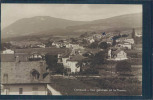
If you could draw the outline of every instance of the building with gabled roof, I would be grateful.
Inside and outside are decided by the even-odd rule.
[[[25,58],[29,56],[30,55],[18,54],[3,54],[1,57],[1,84],[2,86],[1,91],[1,95],[47,95],[47,84],[51,82],[50,81],[49,75],[45,75],[47,74],[46,67],[46,63],[44,60],[34,61],[30,61]]]
[[[70,56],[71,55],[63,57],[62,56],[62,60],[63,66],[67,69],[69,69],[70,73],[75,73],[80,72],[80,66],[78,66],[78,62],[86,58],[79,54],[76,55]]]

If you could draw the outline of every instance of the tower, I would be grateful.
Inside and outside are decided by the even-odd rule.
[[[134,40],[135,37],[135,31],[134,27],[131,35],[131,36]]]

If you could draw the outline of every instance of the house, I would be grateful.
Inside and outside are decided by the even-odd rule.
[[[46,47],[45,44],[38,44],[37,46],[41,48],[45,48]]]
[[[134,44],[134,39],[130,38],[128,39],[126,39],[123,41],[131,44]]]
[[[20,59],[23,58],[19,56],[22,54],[3,54],[1,57],[1,84],[2,86],[1,91],[1,95],[47,95],[48,93],[47,85],[49,82],[49,75],[44,75],[46,72],[46,64],[44,60],[36,61],[23,61],[26,59]],[[25,58],[27,56],[26,54]],[[23,54],[22,55],[23,57]]]
[[[94,34],[93,37],[93,39],[98,40],[99,40],[103,37],[102,36],[101,34]]]
[[[96,41],[92,38],[94,37],[86,37],[88,38],[84,38],[87,42],[92,43]]]
[[[135,50],[142,51],[142,44],[137,44],[133,46],[134,51]]]
[[[119,43],[118,46],[121,47],[129,49],[133,48],[131,47],[133,46],[129,43]]]
[[[135,32],[135,36],[138,37],[142,37],[142,30],[136,30]]]
[[[71,43],[67,44],[66,45],[65,44],[66,48],[77,49],[84,49],[84,47],[79,45],[80,44],[69,44]]]
[[[78,54],[79,55],[69,56],[63,57],[62,60],[63,64],[65,68],[69,69],[70,73],[75,73],[80,72],[80,65],[79,67],[78,62],[85,58],[85,57],[82,56]]]
[[[89,42],[92,43],[96,41],[92,38],[93,39],[89,39]]]
[[[7,49],[3,51],[2,54],[14,54],[14,51],[10,49]]]
[[[128,59],[127,56],[127,55],[124,51],[119,49],[113,50],[114,49],[109,49],[108,54],[108,60],[114,60],[119,61],[120,60],[124,60]]]

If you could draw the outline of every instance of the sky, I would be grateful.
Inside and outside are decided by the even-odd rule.
[[[116,16],[127,14],[137,13],[141,13],[142,11],[142,5],[126,4],[127,5],[123,4],[14,4],[2,3],[1,6],[1,27],[2,29],[13,23],[18,20],[24,18],[28,18],[36,16],[48,16],[65,19],[77,21],[90,21],[94,20],[103,19]]]

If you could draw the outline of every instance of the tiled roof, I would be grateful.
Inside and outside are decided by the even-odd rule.
[[[45,79],[41,78],[40,77],[43,77],[43,74],[46,73],[46,66],[44,63],[43,67],[40,61],[35,61],[33,62],[18,62],[20,63],[12,62],[1,62],[1,80],[2,84],[23,84],[38,83],[49,83],[49,74],[46,78],[45,76]],[[31,71],[34,69],[36,69],[40,74],[39,79],[37,80],[33,80],[33,78],[31,76]],[[4,81],[4,74],[7,74],[8,77],[7,82]]]
[[[1,54],[1,62],[15,62],[16,58],[15,60],[15,55],[13,54]]]
[[[70,53],[73,51],[69,49],[70,50],[68,50],[64,53],[62,54],[62,58],[66,58],[70,56]]]
[[[28,61],[28,57],[31,55],[23,53],[21,54],[22,53],[18,53],[16,54],[1,54],[1,62],[15,62],[16,61],[16,57],[18,57],[19,61],[23,62]]]
[[[68,49],[64,48],[29,48],[27,49],[17,49],[16,48],[15,53],[26,53],[30,54],[35,53],[46,54],[47,53],[54,54],[63,53]]]
[[[71,56],[70,59],[67,61],[80,61],[84,59],[85,59],[85,57],[81,55],[77,54],[79,55]]]
[[[115,55],[119,53],[119,52],[124,50],[118,49],[113,51],[112,49],[112,54]]]

